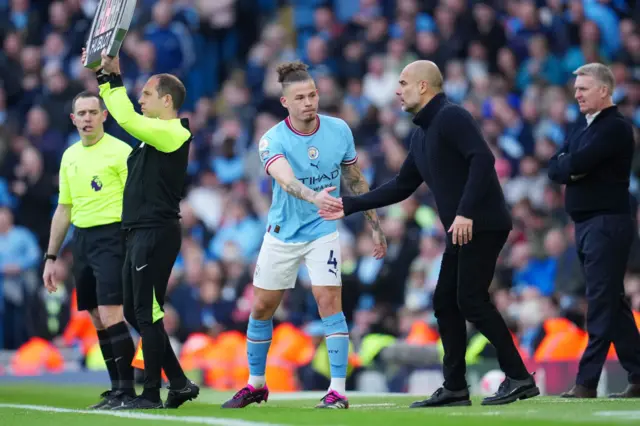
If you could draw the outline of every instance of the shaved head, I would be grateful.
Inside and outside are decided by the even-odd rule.
[[[441,91],[443,86],[443,77],[439,69],[435,63],[425,60],[421,60],[409,63],[402,72],[412,76],[416,81],[425,80],[434,91]]]
[[[399,89],[396,93],[401,99],[403,110],[415,114],[434,96],[442,91],[443,87],[443,76],[436,64],[430,61],[424,60],[420,60],[411,63],[406,66],[401,73],[399,79]]]

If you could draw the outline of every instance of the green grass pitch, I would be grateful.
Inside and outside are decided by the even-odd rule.
[[[237,410],[222,410],[219,405],[232,394],[203,389],[198,400],[187,403],[177,410],[150,410],[130,412],[98,411],[85,411],[87,406],[97,401],[101,388],[82,386],[41,384],[34,382],[25,384],[0,384],[0,425],[5,426],[26,426],[30,424],[50,426],[101,426],[112,425],[125,426],[157,424],[171,426],[190,424],[232,426],[290,426],[294,425],[333,426],[349,426],[354,425],[381,426],[434,425],[440,426],[509,425],[536,425],[545,426],[585,424],[594,425],[623,425],[640,424],[640,404],[638,400],[611,400],[604,398],[593,400],[567,400],[555,397],[540,397],[505,406],[487,407],[480,405],[480,398],[474,398],[472,407],[425,409],[407,409],[410,402],[423,398],[419,396],[366,396],[350,393],[351,408],[347,410],[318,410],[313,408],[319,399],[321,393],[272,394],[268,403]]]

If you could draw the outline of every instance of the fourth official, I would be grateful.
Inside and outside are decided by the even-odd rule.
[[[177,117],[186,95],[185,86],[174,75],[162,74],[152,76],[143,87],[139,102],[143,115],[136,113],[124,87],[118,57],[112,58],[103,53],[101,67],[96,70],[101,96],[112,116],[124,130],[141,141],[128,158],[128,177],[124,189],[122,219],[122,226],[126,234],[126,252],[123,269],[124,305],[124,316],[141,335],[144,360],[144,389],[140,396],[116,408],[121,410],[138,409],[176,408],[199,395],[199,387],[186,377],[173,350],[163,324],[163,309],[169,277],[180,250],[181,242],[180,211],[179,204],[184,194],[189,147],[192,139],[188,121]],[[170,382],[168,395],[164,405],[160,397],[161,375],[163,369]]]

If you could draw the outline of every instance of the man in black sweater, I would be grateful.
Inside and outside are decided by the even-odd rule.
[[[444,349],[443,370],[445,382],[429,399],[414,403],[411,407],[426,407],[456,405],[471,405],[465,374],[466,370],[465,359],[467,341],[465,320],[471,322],[496,348],[500,365],[507,377],[495,395],[484,399],[483,405],[504,404],[539,395],[539,391],[532,376],[528,373],[504,321],[490,300],[488,290],[494,275],[496,262],[512,226],[511,218],[494,167],[494,158],[472,116],[461,107],[450,103],[442,92],[443,77],[436,65],[428,61],[418,61],[407,65],[400,75],[398,95],[401,99],[404,110],[414,115],[414,123],[419,126],[413,133],[410,151],[397,176],[373,191],[357,197],[342,197],[343,210],[338,212],[328,211],[319,212],[325,219],[334,220],[353,213],[395,204],[408,198],[424,181],[434,194],[441,221],[448,231],[447,243],[433,300],[433,304]]]
[[[628,373],[629,385],[626,390],[611,397],[640,397],[640,337],[629,305],[625,298],[624,277],[634,232],[629,190],[634,141],[632,127],[613,104],[614,76],[609,68],[599,63],[591,63],[576,69],[575,96],[581,111],[586,116],[586,123],[575,130],[564,146],[549,162],[549,177],[554,181],[566,185],[565,207],[575,224],[577,249],[586,280],[588,308],[587,325],[589,340],[580,362],[575,386],[561,396],[575,398],[595,398],[600,375],[611,344],[614,344],[619,360]]]

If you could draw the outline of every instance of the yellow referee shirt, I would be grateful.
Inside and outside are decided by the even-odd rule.
[[[84,146],[80,141],[67,148],[62,158],[59,176],[60,191],[58,204],[72,204],[71,215],[71,223],[79,228],[85,228],[120,222],[122,213],[124,188],[127,177],[127,158],[132,149],[128,144],[105,133],[102,139],[91,146]]]

